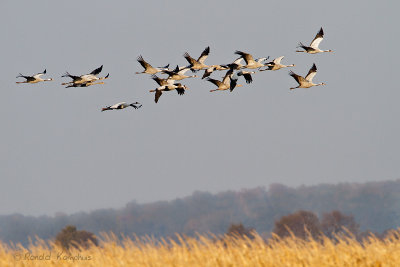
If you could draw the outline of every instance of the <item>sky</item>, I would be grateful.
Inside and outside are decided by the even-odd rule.
[[[198,190],[216,192],[281,183],[290,186],[311,185],[326,183],[380,181],[400,178],[399,141],[400,88],[397,81],[400,37],[398,28],[400,3],[396,1],[302,1],[295,4],[290,1],[110,1],[106,0],[88,1],[22,1],[2,0],[0,4],[1,49],[0,54],[0,123],[0,214],[53,215],[58,212],[71,213],[106,208],[118,208],[133,200],[141,203],[172,199],[189,195]],[[151,90],[158,86],[148,75],[134,73],[143,69],[135,59],[140,55],[153,66],[188,65],[182,54],[186,51],[196,59],[207,45],[211,50],[205,64],[226,64],[236,59],[235,49],[253,54],[257,58],[286,56],[281,63],[297,65],[291,70],[305,76],[314,62],[319,70],[313,82],[325,82],[327,86],[288,90],[297,85],[286,69],[256,73],[252,84],[237,88],[232,92],[209,92],[215,85],[198,78],[182,80],[189,88],[183,97],[173,92],[164,93],[156,105]],[[69,80],[60,76],[67,71],[75,75],[88,73],[104,64],[101,76],[111,73],[105,84],[84,88],[65,88],[60,84]],[[295,52],[298,42],[309,44],[322,25],[326,36],[319,46],[335,52],[313,55]],[[31,75],[45,70],[54,81],[35,84],[16,84],[18,73]],[[143,103],[143,108],[101,112],[101,108],[123,101]],[[219,80],[225,73],[217,71],[211,76]]]

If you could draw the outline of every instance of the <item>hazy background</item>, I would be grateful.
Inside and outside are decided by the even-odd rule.
[[[181,1],[20,1],[2,0],[0,4],[1,47],[0,56],[0,122],[0,214],[18,213],[35,215],[65,212],[89,211],[97,208],[120,207],[134,199],[140,202],[171,199],[191,194],[195,190],[218,191],[253,187],[278,182],[291,186],[343,182],[358,182],[399,178],[400,168],[398,153],[400,147],[399,104],[400,90],[396,76],[399,69],[399,3],[395,1],[303,1],[294,3],[286,1]],[[297,64],[292,70],[305,76],[314,61],[319,69],[314,82],[326,82],[327,86],[289,91],[296,83],[288,74],[288,69],[254,74],[253,84],[238,88],[233,93],[225,92],[208,93],[215,85],[199,79],[183,80],[190,89],[184,96],[177,96],[175,92],[164,93],[157,105],[148,91],[157,87],[148,75],[135,75],[143,69],[135,60],[140,54],[153,65],[188,65],[182,54],[187,51],[196,59],[207,45],[212,49],[206,64],[223,64],[235,60],[234,50],[250,52],[256,57],[285,55],[284,64]],[[79,76],[104,64],[102,75],[111,74],[105,85],[82,88],[65,88],[59,84],[69,79],[59,77],[66,71]],[[319,47],[336,52],[314,55],[294,52],[299,41],[309,44],[322,25],[326,37]],[[31,75],[46,69],[46,78],[52,77],[56,81],[36,84],[15,84],[18,72]],[[122,101],[143,103],[143,109],[101,112],[101,108]],[[218,71],[213,77],[219,78],[224,74]]]

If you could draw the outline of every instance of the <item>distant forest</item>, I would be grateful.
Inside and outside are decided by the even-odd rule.
[[[89,231],[97,235],[102,232],[112,232],[129,236],[135,234],[139,236],[146,235],[157,237],[172,236],[176,233],[191,235],[208,232],[219,234],[225,233],[231,224],[242,224],[246,227],[253,228],[260,234],[267,235],[274,229],[274,223],[282,217],[300,210],[310,211],[318,215],[336,210],[348,215],[352,215],[362,231],[381,233],[389,229],[397,229],[400,225],[400,180],[380,182],[327,184],[312,186],[302,186],[294,188],[279,184],[271,184],[268,190],[262,187],[237,191],[229,191],[213,194],[206,192],[195,192],[190,196],[169,201],[164,201],[142,204],[131,202],[121,209],[100,209],[88,213],[82,212],[69,215],[63,214],[36,217],[17,214],[0,216],[0,241],[28,244],[28,238],[37,236],[42,239],[54,239],[58,232],[67,225],[73,225],[80,229]]]

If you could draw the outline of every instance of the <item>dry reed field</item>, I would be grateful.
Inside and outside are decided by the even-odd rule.
[[[342,238],[336,243],[326,238],[320,241],[311,240],[305,241],[293,237],[285,239],[277,239],[267,242],[257,235],[253,240],[228,237],[221,238],[210,235],[193,238],[177,236],[174,240],[170,239],[163,239],[157,240],[149,237],[118,240],[114,235],[104,235],[98,247],[93,246],[87,249],[64,251],[53,243],[40,240],[34,242],[27,248],[20,246],[10,246],[0,243],[0,266],[97,266],[149,266],[153,267],[182,266],[287,266],[400,266],[400,231],[394,231],[388,236],[382,240],[372,236],[360,243],[350,238]]]

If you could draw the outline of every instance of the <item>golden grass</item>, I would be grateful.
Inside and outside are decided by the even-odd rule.
[[[276,239],[267,243],[258,235],[254,240],[225,237],[225,241],[212,235],[204,236],[200,235],[196,238],[177,236],[177,241],[170,239],[164,239],[158,240],[148,237],[118,240],[113,234],[104,235],[99,247],[94,247],[84,250],[72,250],[69,254],[52,243],[41,240],[36,241],[27,248],[20,246],[9,246],[0,243],[0,266],[94,266],[98,267],[103,266],[149,266],[153,267],[180,266],[242,266],[319,266],[400,266],[400,231],[393,231],[384,241],[374,237],[367,238],[362,244],[350,238],[344,238],[335,243],[326,238],[319,242],[314,240],[304,241],[293,237],[284,239]]]

